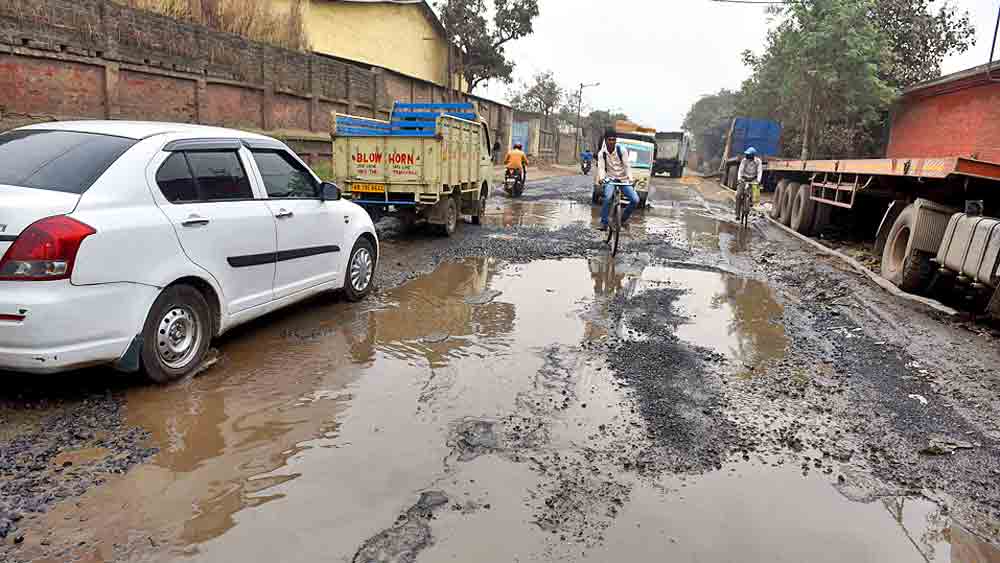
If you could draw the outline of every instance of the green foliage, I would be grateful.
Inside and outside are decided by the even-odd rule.
[[[693,105],[685,117],[682,128],[697,137],[706,134],[710,131],[726,126],[736,114],[740,96],[735,92],[723,88],[715,94],[704,96]]]
[[[548,126],[549,117],[559,108],[565,97],[565,92],[555,79],[552,70],[536,73],[529,83],[522,83],[519,89],[512,91],[510,95],[512,107],[517,110],[542,114],[545,119],[545,125]]]
[[[933,0],[878,0],[871,15],[874,23],[889,39],[889,58],[880,68],[881,79],[894,88],[903,88],[941,76],[940,66],[945,57],[951,54],[964,52],[975,43],[975,30],[966,11],[961,13],[949,2],[943,2],[935,13],[932,9]]]
[[[620,120],[624,121],[628,121],[628,116],[623,113],[612,113],[608,111],[600,110],[590,112],[585,121],[583,126],[584,132],[584,139],[589,139],[589,145],[585,141],[585,146],[596,147],[603,137],[603,134],[606,129],[614,126],[615,122]]]
[[[837,156],[874,156],[880,153],[882,132],[887,125],[888,108],[902,88],[940,75],[940,64],[948,54],[965,51],[973,41],[973,30],[966,15],[945,2],[935,13],[931,8],[932,0],[803,0],[770,10],[780,20],[768,35],[764,53],[757,55],[748,51],[743,53],[744,62],[752,69],[752,76],[744,82],[738,97],[737,112],[741,115],[779,120],[784,127],[783,150],[785,154],[817,158]]]
[[[488,13],[486,0],[441,0],[435,5],[452,42],[463,52],[463,60],[460,66],[463,76],[471,91],[485,80],[497,79],[510,84],[514,66],[506,57],[505,46],[508,42],[528,36],[533,32],[533,19],[539,15],[538,0],[519,0],[515,3],[504,0],[493,0],[492,21],[487,20]]]
[[[311,164],[310,167],[316,175],[320,177],[324,181],[333,181],[334,177],[332,165],[331,161],[328,159],[323,159]]]

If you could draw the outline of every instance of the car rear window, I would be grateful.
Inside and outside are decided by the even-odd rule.
[[[0,134],[0,184],[83,194],[109,166],[137,142],[136,140],[100,134],[65,131],[37,130],[19,130]]]

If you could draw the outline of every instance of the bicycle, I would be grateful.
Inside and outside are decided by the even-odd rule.
[[[753,205],[753,194],[756,183],[752,182],[740,181],[737,188],[735,207],[735,214],[736,220],[743,228],[748,226],[749,215]]]
[[[631,183],[619,182],[609,182],[614,188],[611,196],[608,223],[607,237],[604,244],[611,244],[613,237],[612,256],[616,256],[619,246],[620,233],[622,224],[621,222],[622,212],[621,205],[622,201],[621,190],[621,186],[631,186]]]

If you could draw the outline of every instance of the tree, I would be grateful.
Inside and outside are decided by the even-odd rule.
[[[763,54],[744,52],[744,61],[752,70],[752,76],[742,84],[737,111],[743,115],[779,120],[784,127],[783,142],[785,152],[798,152],[803,158],[821,156],[874,156],[881,152],[881,133],[886,125],[889,105],[902,88],[940,75],[940,62],[949,54],[966,50],[973,41],[973,31],[966,14],[960,13],[947,2],[935,13],[931,12],[930,0],[804,0],[772,9],[771,13],[783,19],[770,31]]]
[[[966,11],[961,13],[947,1],[933,14],[929,0],[877,0],[871,17],[877,27],[888,37],[890,52],[887,63],[880,66],[880,73],[884,81],[891,86],[900,89],[940,76],[942,62],[948,55],[965,52],[971,46],[975,45],[975,30]]]
[[[560,106],[565,96],[565,92],[555,79],[552,71],[544,71],[534,75],[530,83],[523,83],[518,90],[511,92],[511,104],[513,108],[522,111],[543,114],[546,129],[549,125],[549,118]]]
[[[493,11],[492,26],[487,20],[486,0],[441,0],[436,5],[450,42],[456,45],[462,54],[461,72],[470,92],[486,80],[497,79],[510,84],[514,65],[506,58],[505,45],[510,42],[530,35],[533,31],[533,19],[539,15],[538,0],[519,0],[515,3],[504,0],[493,0]]]
[[[704,96],[697,101],[688,112],[684,120],[682,128],[697,137],[705,134],[721,126],[727,125],[732,118],[736,116],[737,105],[739,100],[739,95],[735,92],[723,88],[715,94]]]
[[[603,137],[605,130],[614,126],[615,122],[620,120],[624,121],[628,121],[628,116],[623,113],[614,113],[602,110],[591,111],[587,117],[583,127],[585,132],[585,138],[589,137],[590,141],[590,145],[596,147]]]

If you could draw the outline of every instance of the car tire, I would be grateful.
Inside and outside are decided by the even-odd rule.
[[[214,332],[210,306],[201,292],[188,285],[169,286],[161,292],[151,308],[143,328],[140,360],[142,369],[148,378],[157,383],[164,384],[181,379],[193,373],[201,364],[208,350]]]
[[[348,260],[345,276],[343,292],[347,300],[354,302],[364,299],[372,289],[377,261],[375,250],[371,242],[366,238],[359,238],[354,245]]]

